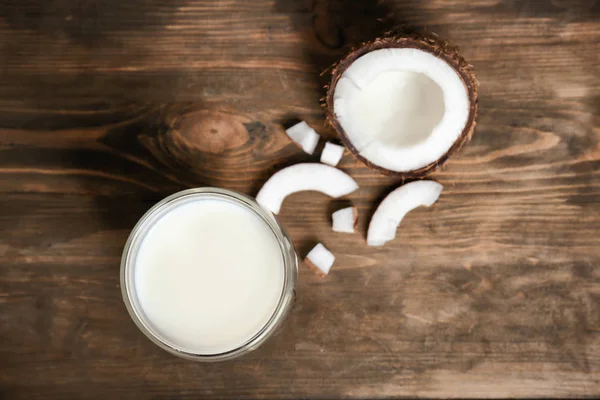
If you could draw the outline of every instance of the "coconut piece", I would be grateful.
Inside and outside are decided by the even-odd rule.
[[[397,228],[406,214],[412,210],[420,206],[424,206],[429,207],[436,202],[443,188],[442,185],[434,181],[414,181],[398,188],[393,191],[380,203],[373,216],[370,222],[367,235],[367,244],[370,246],[381,246],[387,242],[395,238]]]
[[[469,141],[474,131],[477,111],[478,83],[472,68],[458,53],[458,49],[450,46],[433,35],[412,35],[408,36],[389,36],[367,43],[353,51],[334,68],[326,99],[328,121],[338,133],[346,146],[357,158],[369,166],[387,174],[399,175],[405,178],[418,178],[432,172]]]
[[[344,147],[328,141],[325,145],[321,154],[320,160],[322,163],[330,165],[334,167],[339,163],[343,155],[344,151]]]
[[[319,136],[317,132],[304,121],[302,121],[287,129],[286,133],[294,143],[298,145],[303,151],[312,156],[317,145],[319,140]]]
[[[329,271],[335,260],[335,257],[323,244],[319,243],[306,255],[305,261],[309,267],[314,270],[320,275],[324,276],[328,274]]]
[[[347,207],[334,212],[332,215],[332,230],[335,232],[350,233],[354,233],[357,225],[357,216],[358,216],[356,207]]]
[[[262,206],[275,214],[279,213],[283,200],[289,195],[301,191],[317,191],[325,194],[331,197],[336,198],[347,195],[355,191],[358,187],[357,183],[349,175],[338,169],[324,164],[314,163],[301,163],[283,169],[274,174],[263,186],[256,197],[257,202]]]

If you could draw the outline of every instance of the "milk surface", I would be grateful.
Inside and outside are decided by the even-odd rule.
[[[249,340],[264,327],[275,311],[282,293],[284,282],[284,265],[282,253],[275,234],[261,218],[241,205],[221,199],[199,199],[186,202],[169,211],[158,219],[143,238],[134,262],[134,282],[138,300],[143,311],[150,324],[167,343],[191,353],[209,355],[233,350]]]

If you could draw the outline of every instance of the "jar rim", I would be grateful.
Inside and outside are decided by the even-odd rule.
[[[295,293],[298,262],[296,252],[288,235],[273,214],[263,208],[252,198],[246,195],[226,189],[210,187],[202,187],[180,191],[169,196],[160,201],[148,210],[139,220],[132,230],[126,242],[121,259],[120,276],[121,290],[124,303],[130,316],[138,328],[154,343],[170,353],[183,358],[199,361],[222,361],[235,358],[254,350],[273,334],[285,318],[291,306]],[[195,200],[211,198],[219,198],[232,202],[249,210],[259,217],[272,231],[280,247],[284,271],[283,285],[278,303],[270,318],[258,332],[245,342],[231,350],[225,352],[213,354],[200,354],[192,352],[167,340],[154,328],[145,315],[138,301],[133,276],[135,258],[138,249],[146,234],[157,221],[167,213],[181,205],[181,201],[188,198]]]

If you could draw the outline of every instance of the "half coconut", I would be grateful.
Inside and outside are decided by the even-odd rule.
[[[356,157],[367,165],[389,175],[399,175],[405,178],[421,178],[445,163],[449,156],[456,152],[471,139],[476,123],[478,92],[478,82],[471,67],[458,53],[458,49],[449,45],[434,35],[421,35],[414,34],[403,36],[387,36],[367,43],[354,50],[333,69],[331,83],[327,89],[326,104],[328,121],[338,133],[346,146]]]

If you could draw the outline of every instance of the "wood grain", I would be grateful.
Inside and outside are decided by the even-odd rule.
[[[600,6],[598,1],[465,1],[219,0],[130,1],[6,0],[0,3],[0,354],[0,398],[234,398],[513,397],[600,397]],[[369,39],[397,24],[425,27],[461,46],[481,82],[478,126],[472,142],[434,177],[446,187],[435,207],[413,211],[403,222],[396,239],[380,250],[365,246],[365,227],[378,201],[400,182],[377,174],[345,155],[340,166],[357,180],[362,188],[348,199],[359,209],[359,235],[331,233],[329,214],[349,201],[331,201],[316,193],[301,193],[287,199],[280,217],[302,256],[319,240],[338,256],[329,278],[322,280],[301,266],[297,302],[282,332],[254,353],[233,362],[207,365],[176,359],[147,341],[129,318],[121,300],[118,278],[120,252],[131,227],[152,204],[176,190],[210,184],[254,195],[271,173],[288,164],[319,159],[300,153],[282,131],[293,118],[305,119],[328,139],[334,133],[324,126],[324,113],[319,103],[327,76],[320,73],[358,42]]]

